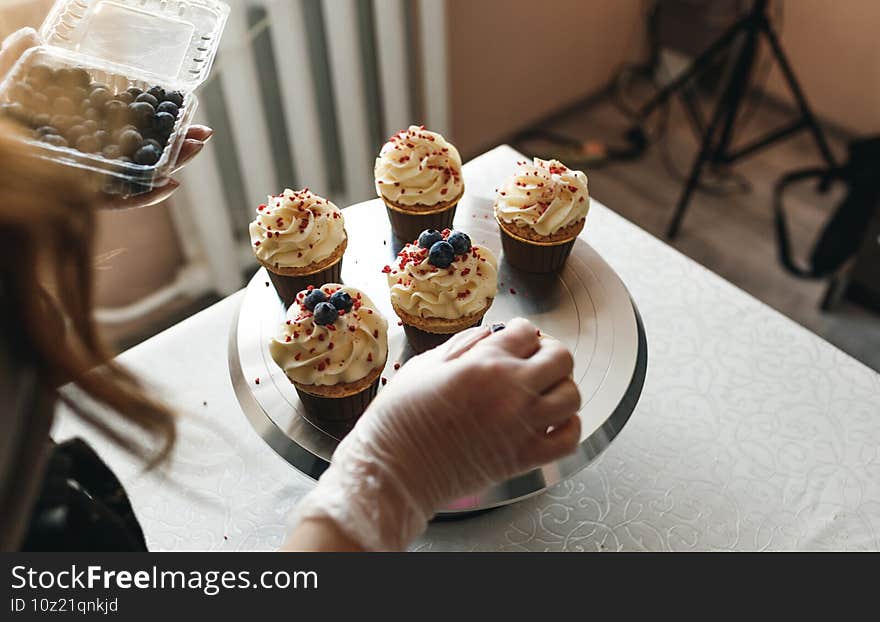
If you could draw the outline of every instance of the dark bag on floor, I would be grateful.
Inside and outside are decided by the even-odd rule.
[[[858,251],[873,214],[880,204],[880,136],[850,142],[848,161],[842,166],[834,168],[812,168],[797,170],[782,177],[775,186],[773,201],[780,262],[790,273],[803,278],[821,278],[834,272]],[[822,231],[810,255],[808,267],[803,267],[797,264],[792,256],[787,220],[782,204],[783,195],[788,185],[808,179],[817,179],[825,189],[834,182],[847,184],[847,194]]]

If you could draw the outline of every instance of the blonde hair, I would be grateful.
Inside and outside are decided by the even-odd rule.
[[[1,330],[6,331],[16,359],[37,371],[43,386],[81,418],[119,446],[147,460],[151,466],[166,457],[175,439],[174,417],[167,407],[148,395],[139,380],[112,359],[113,355],[100,339],[93,317],[95,210],[101,197],[70,169],[32,156],[14,134],[18,130],[0,123],[0,294],[4,299]],[[89,407],[58,389],[71,382],[96,403],[115,412],[118,416],[104,414],[105,409]]]

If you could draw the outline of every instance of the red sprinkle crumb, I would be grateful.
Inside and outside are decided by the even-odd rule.
[[[381,379],[381,383],[383,386],[387,384],[387,378],[383,377]]]
[[[516,295],[516,290],[514,288],[510,288],[509,291],[512,295]]]
[[[260,383],[260,378],[256,378],[255,380],[255,384],[259,385]]]
[[[400,364],[399,362],[395,362],[394,365],[394,369],[397,370],[399,369],[401,365]]]

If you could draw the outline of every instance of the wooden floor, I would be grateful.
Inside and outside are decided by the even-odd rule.
[[[808,133],[802,133],[735,165],[734,172],[748,183],[751,190],[720,196],[704,191],[695,193],[680,233],[670,245],[880,372],[880,316],[846,302],[832,312],[820,312],[819,305],[826,284],[822,281],[806,281],[790,276],[778,263],[770,200],[773,183],[788,170],[821,163]],[[591,196],[656,236],[663,238],[682,186],[682,179],[671,174],[661,155],[661,147],[654,145],[638,160],[588,170]],[[628,125],[626,119],[606,98],[569,112],[545,123],[543,127],[582,139],[593,138],[617,141]],[[796,248],[803,257],[840,195],[819,196],[806,186],[790,202]],[[696,138],[681,109],[676,104],[671,111],[665,149],[680,173],[688,171],[697,147]],[[736,140],[737,144],[790,118],[791,112],[766,101],[758,107]],[[829,130],[834,156],[843,158],[847,137]]]

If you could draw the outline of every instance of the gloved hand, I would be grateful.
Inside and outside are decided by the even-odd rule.
[[[580,437],[580,396],[571,376],[573,365],[571,354],[556,340],[540,339],[537,327],[519,317],[494,334],[488,326],[463,331],[441,346],[409,360],[382,391],[334,453],[331,464],[315,488],[296,506],[296,519],[329,518],[348,536],[369,550],[402,550],[426,528],[427,522],[440,508],[453,500],[573,452]]]

